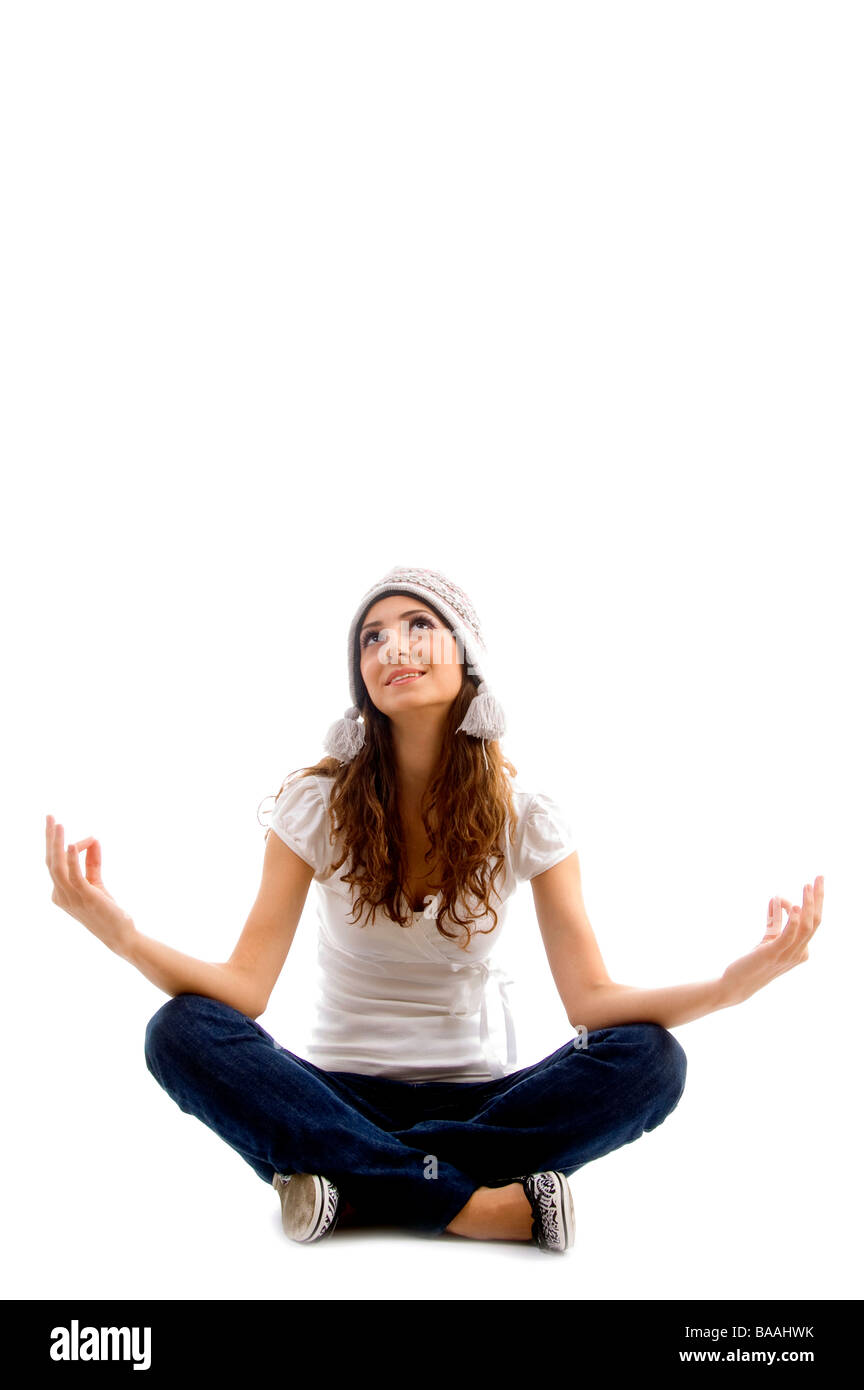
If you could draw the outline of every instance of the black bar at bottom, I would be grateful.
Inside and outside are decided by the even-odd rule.
[[[859,1364],[861,1300],[634,1301],[521,1299],[484,1301],[481,1287],[475,1300],[404,1300],[380,1299],[236,1301],[6,1301],[4,1308],[6,1358],[28,1373],[45,1370],[51,1376],[124,1374],[154,1377],[211,1371],[227,1376],[243,1376],[245,1383],[284,1377],[286,1382],[343,1368],[356,1375],[438,1380],[459,1368],[469,1376],[493,1370],[496,1362],[524,1352],[537,1375],[585,1379],[589,1368],[612,1373],[762,1366],[770,1370],[807,1369],[821,1373]]]

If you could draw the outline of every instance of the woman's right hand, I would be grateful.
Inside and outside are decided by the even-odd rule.
[[[101,879],[101,849],[97,839],[90,837],[64,848],[63,825],[55,823],[51,815],[46,817],[46,862],[54,884],[52,901],[84,925],[107,946],[121,956],[126,956],[136,931],[133,919],[119,906],[105,888]],[[86,878],[81,871],[79,852],[86,847]]]

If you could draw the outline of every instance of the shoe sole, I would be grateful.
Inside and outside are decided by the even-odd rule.
[[[279,1193],[282,1207],[282,1223],[285,1234],[296,1242],[305,1243],[322,1238],[320,1229],[327,1207],[327,1187],[321,1175],[303,1174],[291,1174],[289,1183],[279,1182],[280,1175],[276,1174],[273,1180],[273,1185]],[[333,1229],[333,1222],[324,1235]]]
[[[575,1237],[575,1214],[572,1195],[566,1176],[556,1171],[555,1176],[560,1185],[559,1189],[560,1195],[559,1207],[564,1244],[561,1253],[567,1250],[573,1245]]]

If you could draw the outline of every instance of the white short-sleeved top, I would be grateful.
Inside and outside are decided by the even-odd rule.
[[[492,897],[499,919],[494,931],[476,932],[495,923],[491,915],[476,920],[469,948],[461,949],[464,933],[457,928],[452,942],[439,933],[436,921],[438,896],[429,895],[423,912],[412,912],[412,926],[402,927],[383,916],[380,907],[372,925],[349,920],[353,904],[350,886],[341,882],[348,860],[333,874],[329,866],[339,853],[329,840],[328,804],[333,778],[309,774],[293,780],[278,796],[269,827],[313,869],[317,892],[319,991],[316,1020],[303,1055],[321,1069],[383,1076],[410,1081],[483,1081],[517,1071],[515,1032],[505,986],[513,982],[492,961],[493,950],[506,920],[507,903],[521,881],[528,880],[570,855],[576,848],[571,826],[559,805],[545,794],[529,792],[512,783],[517,822],[515,843],[503,834],[504,865]],[[498,984],[507,1052],[503,1060],[493,1042],[486,988],[491,980]]]

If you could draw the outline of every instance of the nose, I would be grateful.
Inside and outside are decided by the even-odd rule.
[[[394,636],[390,647],[392,664],[411,664],[412,660],[411,653],[411,634],[409,625],[403,621],[394,631]]]
[[[375,663],[381,667],[386,680],[391,668],[396,665],[406,664],[410,657],[406,657],[405,653],[409,651],[407,640],[401,636],[397,627],[390,627],[381,630],[378,641],[369,644],[370,651],[374,652]]]
[[[403,623],[391,630],[389,638],[380,654],[382,662],[386,661],[387,666],[417,666],[422,667],[425,663],[419,659],[420,645],[415,639],[413,643],[414,651],[412,651],[412,635],[408,623]]]

